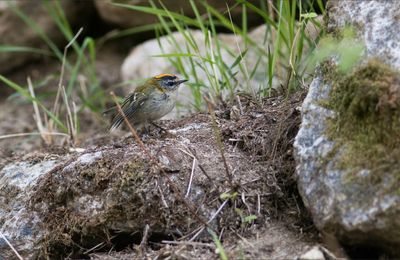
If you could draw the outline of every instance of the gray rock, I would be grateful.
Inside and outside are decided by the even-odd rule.
[[[399,32],[400,20],[400,2],[395,0],[377,1],[359,1],[352,0],[348,1],[330,1],[328,7],[328,30],[342,28],[346,25],[352,25],[358,30],[358,34],[364,41],[367,52],[367,56],[372,57],[380,57],[388,63],[398,68],[400,67],[400,36]]]
[[[39,227],[42,223],[37,213],[28,209],[27,206],[39,178],[52,168],[57,161],[51,159],[39,162],[32,162],[24,161],[10,164],[4,167],[0,172],[0,221],[1,227],[0,232],[9,240],[11,240],[11,245],[18,249],[17,252],[26,257],[33,257],[32,252],[38,249],[36,244],[37,238],[43,236],[43,233]],[[0,259],[14,259],[14,253],[4,239],[0,239]]]
[[[377,247],[395,254],[400,254],[400,202],[398,169],[392,168],[383,173],[382,182],[372,183],[367,179],[375,174],[376,169],[365,169],[364,165],[359,165],[358,171],[354,175],[354,179],[349,179],[345,177],[350,170],[339,167],[343,159],[342,155],[348,146],[344,145],[335,150],[335,137],[330,140],[327,136],[327,120],[336,117],[335,113],[322,105],[330,96],[332,89],[332,82],[325,80],[323,72],[319,71],[310,86],[308,94],[302,106],[302,123],[294,144],[298,178],[298,187],[306,207],[311,211],[314,222],[319,229],[335,234],[341,243],[351,245]],[[399,19],[400,1],[331,1],[328,8],[329,22],[327,27],[331,30],[339,30],[346,24],[354,25],[358,30],[358,36],[366,43],[366,59],[378,57],[384,62],[398,70],[400,66],[400,27]]]

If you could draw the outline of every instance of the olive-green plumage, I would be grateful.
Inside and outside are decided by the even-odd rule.
[[[151,78],[142,85],[137,87],[133,92],[126,96],[121,106],[123,112],[131,124],[136,128],[147,123],[152,123],[169,113],[175,107],[175,99],[174,95],[180,84],[188,80],[180,80],[177,76],[170,74],[161,74]],[[124,120],[124,117],[118,111],[117,107],[113,107],[104,112],[104,114],[113,113],[110,130],[112,131],[120,126]]]

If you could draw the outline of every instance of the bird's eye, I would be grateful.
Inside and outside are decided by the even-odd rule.
[[[174,82],[172,81],[170,81],[168,82],[167,83],[168,86],[173,86],[174,84]]]

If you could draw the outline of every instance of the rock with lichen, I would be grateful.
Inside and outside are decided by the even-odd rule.
[[[321,65],[310,87],[309,92],[302,106],[302,124],[294,144],[297,163],[298,186],[304,202],[311,212],[316,226],[327,233],[334,234],[341,243],[349,246],[374,248],[396,255],[400,254],[400,221],[398,217],[400,212],[400,136],[400,64],[399,27],[395,13],[399,10],[399,2],[393,1],[382,2],[376,1],[331,1],[329,8],[328,29],[339,30],[346,24],[351,24],[359,29],[358,36],[365,42],[366,50],[364,62],[352,71],[339,72],[333,62],[326,62]]]

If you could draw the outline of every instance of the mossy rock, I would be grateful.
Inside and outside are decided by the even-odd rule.
[[[382,176],[389,172],[400,171],[400,73],[389,66],[374,58],[348,75],[344,75],[334,71],[335,79],[332,83],[333,87],[327,107],[336,112],[336,116],[328,121],[327,132],[328,137],[335,141],[336,148],[341,148],[339,168],[347,171],[346,179],[357,180],[356,175],[361,170],[366,169],[371,171],[370,178],[361,178],[369,183],[376,183],[385,180]],[[395,178],[389,189],[397,189],[399,185],[399,179]],[[400,178],[399,174],[393,174]]]
[[[302,107],[302,124],[294,144],[297,163],[298,183],[299,190],[305,204],[312,214],[314,222],[319,229],[329,234],[333,234],[343,245],[357,248],[372,247],[390,254],[398,255],[400,242],[400,222],[398,216],[400,212],[400,121],[400,75],[397,70],[376,59],[371,59],[348,73],[343,73],[336,69],[335,62],[331,60],[323,63],[313,81]]]

